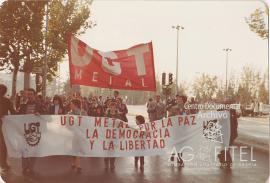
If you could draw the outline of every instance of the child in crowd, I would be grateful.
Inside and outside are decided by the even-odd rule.
[[[142,156],[138,157],[135,157],[135,165],[136,169],[138,166],[138,162],[140,159],[140,169],[143,170],[144,168],[144,157]],[[136,124],[139,125],[144,124],[145,123],[145,119],[142,115],[138,115],[134,118],[136,119]]]

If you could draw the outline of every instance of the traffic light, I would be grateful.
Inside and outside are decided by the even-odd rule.
[[[169,73],[169,85],[172,85],[173,83],[173,74],[171,73]]]
[[[164,86],[166,83],[166,73],[162,73],[162,85]]]

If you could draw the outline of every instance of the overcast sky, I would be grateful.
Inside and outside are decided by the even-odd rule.
[[[152,41],[154,50],[155,66],[156,74],[160,76],[162,72],[171,72],[175,75],[176,65],[176,31],[170,27],[177,24],[184,26],[184,30],[180,32],[179,47],[179,77],[181,81],[190,82],[200,74],[204,72],[224,78],[225,78],[225,53],[221,50],[228,47],[233,50],[229,56],[229,74],[239,74],[243,66],[250,65],[264,73],[268,67],[268,42],[258,37],[255,33],[250,31],[248,26],[245,21],[245,17],[249,16],[256,8],[265,8],[261,1],[175,1],[94,1],[91,7],[91,19],[97,23],[97,26],[92,29],[87,30],[85,34],[78,37],[92,47],[104,51],[110,51],[128,48],[136,44]],[[68,62],[66,60],[61,66],[61,80],[66,80],[69,76]]]
[[[259,1],[168,1],[141,1],[137,2],[133,1],[94,1],[91,8],[92,14],[91,19],[97,23],[97,26],[92,29],[87,30],[85,34],[78,37],[90,46],[97,49],[105,51],[110,51],[128,48],[136,44],[152,41],[154,50],[155,66],[156,73],[160,76],[163,71],[175,73],[176,67],[176,31],[170,27],[177,24],[184,26],[184,30],[180,32],[179,47],[179,77],[181,81],[190,82],[200,74],[204,72],[214,75],[218,75],[221,78],[225,78],[225,53],[221,49],[229,47],[232,51],[229,56],[229,67],[228,69],[230,73],[239,74],[243,66],[249,65],[264,72],[268,66],[268,45],[267,40],[263,40],[254,33],[250,31],[248,26],[245,21],[245,17],[250,15],[257,8],[265,8],[263,3]],[[67,77],[68,67],[67,62],[61,66],[61,76],[63,80]]]

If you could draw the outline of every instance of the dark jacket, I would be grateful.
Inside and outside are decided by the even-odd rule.
[[[5,97],[1,97],[0,100],[0,118],[5,115],[8,115],[8,112],[12,113],[10,114],[15,114],[15,110],[13,106],[13,105],[9,99]]]
[[[89,116],[97,117],[101,117],[104,116],[104,108],[100,105],[95,106],[91,105],[88,110],[88,112],[87,112]]]
[[[230,144],[231,146],[234,141],[238,136],[238,127],[237,114],[235,109],[230,109],[230,121],[231,131],[230,140]]]
[[[4,116],[9,114],[10,111],[10,114],[14,114],[16,113],[14,109],[13,105],[9,99],[5,97],[0,97],[0,133],[2,134],[2,120],[1,118]]]
[[[126,122],[128,122],[127,116],[125,115],[129,112],[128,111],[126,104],[120,104],[119,109],[121,121],[122,120]]]
[[[28,102],[25,104],[21,104],[19,112],[19,114],[27,114],[27,107],[30,105],[34,105],[34,113],[32,114],[37,113],[43,114],[47,111],[44,111],[44,109],[42,105],[38,102],[34,101],[35,102]]]

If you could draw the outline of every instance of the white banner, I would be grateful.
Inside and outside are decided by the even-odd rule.
[[[99,117],[64,115],[43,115],[39,116],[31,115],[19,115],[5,116],[3,119],[3,131],[8,151],[9,157],[40,157],[54,155],[70,155],[84,157],[117,157],[140,156],[147,156],[162,155],[171,153],[173,148],[180,149],[191,149],[196,152],[203,148],[214,151],[213,147],[219,147],[219,150],[229,145],[230,130],[229,113],[225,112],[211,112],[207,113],[202,113],[195,115],[190,115],[176,116],[153,122],[149,122],[134,128],[128,126],[128,124],[117,119],[113,119],[104,117]]]

